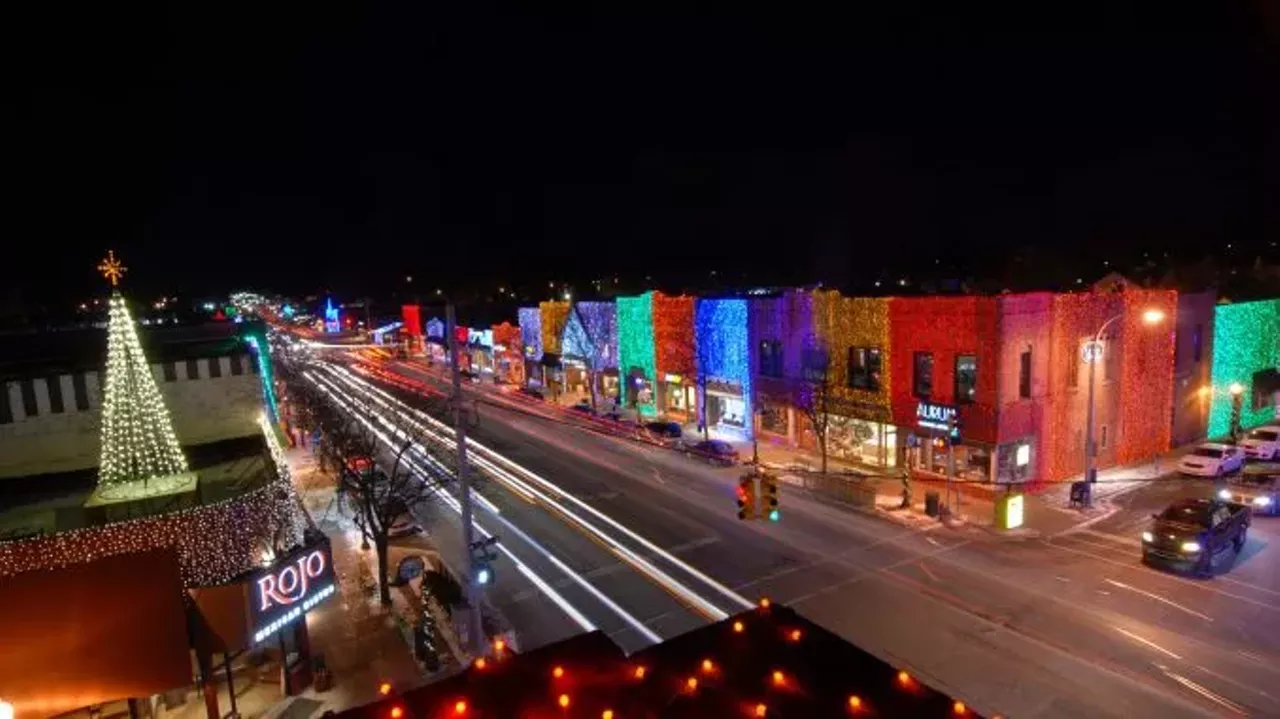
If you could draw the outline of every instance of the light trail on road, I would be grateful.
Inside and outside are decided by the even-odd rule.
[[[585,631],[594,631],[598,628],[579,610],[507,548],[498,543],[495,548],[508,558],[522,575],[529,579],[531,583]],[[319,382],[307,372],[302,374],[327,393],[350,415],[362,423],[393,451],[397,446],[386,433],[374,426],[367,419],[352,411],[349,406],[335,396],[330,389]],[[461,503],[446,488],[440,487],[440,494],[445,504],[461,517]],[[476,531],[486,538],[495,536],[478,522],[473,520],[472,525]],[[410,467],[426,475],[426,469],[409,459]]]
[[[500,509],[476,491],[473,495],[481,506],[494,515],[494,519],[507,530],[517,536],[651,643],[660,643],[662,638],[547,549],[501,514]],[[369,419],[352,409],[359,401],[328,382],[309,373],[303,374],[327,391],[352,416],[360,421],[393,450],[399,445],[385,430],[375,427]],[[452,476],[452,472],[428,453],[420,443],[412,442],[418,460],[432,465],[430,473],[440,476]],[[554,593],[553,601],[563,600],[546,582],[516,560],[521,572],[530,578],[540,589]],[[368,414],[380,420],[401,442],[415,439],[401,428],[374,413]],[[461,507],[457,499],[446,491],[446,503],[460,515]],[[567,607],[561,607],[577,620],[582,614],[565,600]],[[427,468],[414,462],[409,467],[424,475],[428,473]],[[487,538],[494,535],[473,521],[473,525]],[[498,547],[506,556],[514,558],[513,554],[499,543]],[[369,410],[367,403],[362,408]]]
[[[712,621],[725,619],[729,614],[627,547],[603,530],[548,494],[552,493],[614,529],[665,561],[718,592],[743,609],[754,607],[754,603],[703,573],[550,481],[474,440],[468,440],[468,448],[474,456],[474,463],[506,486],[527,497],[531,496],[581,529],[597,538],[624,560]],[[386,411],[437,439],[444,446],[454,449],[453,429],[422,411],[409,406],[380,388],[342,368],[325,366],[325,370],[352,389],[362,392]]]

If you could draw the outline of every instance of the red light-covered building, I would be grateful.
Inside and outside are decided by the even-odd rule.
[[[948,457],[944,442],[953,415],[956,419],[959,441],[954,451],[955,476],[975,481],[990,481],[992,457],[999,438],[997,381],[1000,365],[999,301],[994,297],[921,297],[917,298],[893,298],[889,303],[891,417],[905,441],[906,466],[923,473],[946,476]]]
[[[694,343],[694,316],[695,298],[691,296],[670,296],[654,291],[651,301],[655,356],[658,411],[671,419],[688,422],[694,418],[696,407]]]

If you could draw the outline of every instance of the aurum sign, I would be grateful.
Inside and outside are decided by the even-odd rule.
[[[252,576],[248,587],[252,636],[255,643],[265,640],[286,625],[300,618],[310,609],[334,592],[334,576],[330,548],[327,541],[302,548],[280,559]]]

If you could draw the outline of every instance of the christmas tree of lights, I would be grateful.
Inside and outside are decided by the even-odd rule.
[[[145,486],[150,479],[184,473],[188,467],[148,361],[143,351],[125,300],[118,288],[119,279],[126,269],[111,252],[98,268],[111,284],[113,289],[109,304],[108,347],[102,410],[101,459],[98,484],[100,488],[125,486],[137,483]]]

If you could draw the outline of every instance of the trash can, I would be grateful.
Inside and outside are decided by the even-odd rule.
[[[928,516],[933,517],[939,516],[940,510],[940,496],[938,492],[934,491],[926,492],[925,499],[925,511]]]
[[[1072,482],[1070,490],[1070,495],[1069,506],[1074,507],[1086,508],[1091,506],[1091,491],[1092,485],[1086,481]]]

